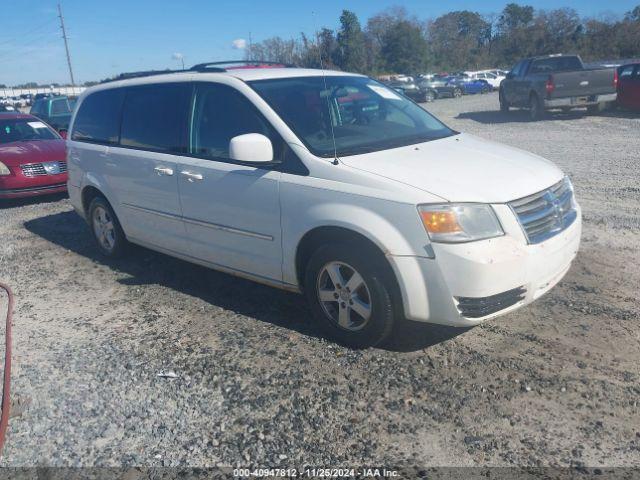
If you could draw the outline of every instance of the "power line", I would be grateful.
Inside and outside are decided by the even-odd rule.
[[[58,9],[60,21],[65,48],[67,60],[71,81],[72,87],[75,87],[75,83],[73,73],[68,45],[68,41],[66,33],[62,11],[60,2],[58,5]]]
[[[53,32],[49,32],[38,36],[21,45],[14,47],[9,51],[4,52],[0,52],[0,60],[5,61],[7,60],[24,56],[27,51],[47,39],[53,39],[57,35]]]
[[[32,29],[28,30],[24,32],[20,32],[20,36],[0,41],[0,45],[15,43],[23,40],[31,34],[39,32],[48,26],[55,22],[55,19],[51,19],[46,22]]]

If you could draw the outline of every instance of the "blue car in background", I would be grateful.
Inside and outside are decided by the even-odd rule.
[[[486,80],[482,79],[471,79],[463,77],[447,77],[447,85],[454,85],[460,87],[464,94],[475,94],[479,93],[482,94],[490,92],[494,89]]]

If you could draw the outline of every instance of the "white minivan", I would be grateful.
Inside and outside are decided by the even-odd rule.
[[[204,63],[189,71],[113,81],[86,90],[79,99],[68,137],[69,198],[78,213],[86,219],[101,251],[108,256],[121,255],[129,241],[194,263],[306,295],[315,319],[333,339],[359,348],[381,343],[402,319],[468,327],[528,304],[553,287],[568,270],[580,243],[581,216],[571,183],[559,168],[539,156],[452,130],[410,100],[370,78],[342,72],[292,68],[227,68]]]

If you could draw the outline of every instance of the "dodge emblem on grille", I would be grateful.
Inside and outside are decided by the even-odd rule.
[[[553,216],[556,224],[559,226],[562,224],[562,219],[563,213],[561,203],[558,197],[553,193],[553,192],[549,191],[545,193],[545,199],[553,208]]]
[[[59,162],[45,162],[42,164],[45,170],[49,175],[53,175],[61,173],[60,171],[60,167]]]

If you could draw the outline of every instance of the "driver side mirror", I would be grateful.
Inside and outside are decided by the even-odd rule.
[[[268,163],[273,162],[273,147],[269,138],[261,134],[255,133],[250,133],[236,136],[231,139],[229,145],[229,153],[230,159],[241,162],[258,163]]]
[[[514,74],[512,72],[508,72],[505,77],[507,79],[512,79],[514,78]]]

